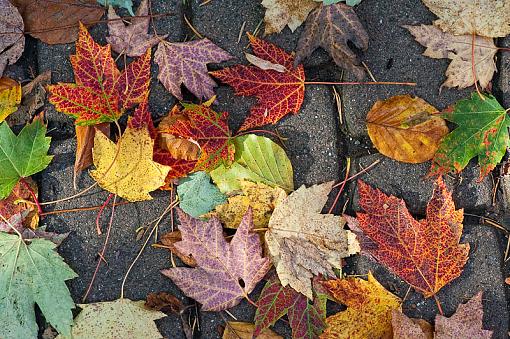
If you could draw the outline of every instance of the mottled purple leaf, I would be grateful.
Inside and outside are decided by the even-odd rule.
[[[252,213],[251,209],[245,214],[230,244],[225,240],[221,223],[217,218],[212,218],[208,221],[202,221],[191,217],[178,208],[177,211],[180,222],[179,228],[183,240],[175,243],[175,247],[185,255],[192,255],[198,264],[197,268],[185,268],[181,267],[164,270],[161,272],[170,278],[185,294],[201,303],[204,311],[218,311],[227,309],[238,304],[242,298],[248,295],[269,270],[270,262],[267,258],[262,258],[262,249],[258,235],[252,231],[253,226]]]
[[[131,24],[125,25],[124,23],[116,13],[114,9],[110,5],[108,12],[108,25],[109,35],[106,39],[116,53],[123,53],[130,57],[137,57],[143,55],[146,51],[148,49],[155,45],[162,39],[166,38],[168,36],[166,35],[159,37],[147,33],[149,28],[150,18],[148,15],[148,0],[143,0],[138,8],[136,12],[136,16],[131,19]]]
[[[255,327],[254,336],[259,335],[264,329],[269,327],[287,313],[292,331],[292,338],[310,338],[318,338],[325,328],[326,306],[326,297],[322,295],[315,296],[313,303],[309,303],[308,298],[302,294],[296,291],[288,285],[283,288],[277,276],[273,274],[265,285],[257,302],[258,306],[255,317]]]
[[[207,39],[178,43],[170,43],[166,41],[162,41],[158,46],[155,56],[155,61],[159,66],[159,71],[158,78],[169,92],[176,97],[181,100],[183,99],[181,91],[181,84],[183,84],[198,98],[208,100],[214,95],[213,89],[216,85],[215,81],[209,76],[207,68],[207,63],[217,63],[231,59],[230,55]]]

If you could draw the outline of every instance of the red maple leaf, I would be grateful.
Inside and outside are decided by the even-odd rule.
[[[217,78],[233,87],[237,95],[246,96],[254,96],[258,97],[258,103],[251,108],[251,113],[244,122],[240,129],[242,131],[268,124],[274,124],[289,113],[297,114],[304,100],[305,78],[303,64],[293,69],[294,57],[275,45],[248,34],[253,52],[256,56],[272,63],[284,66],[287,70],[283,73],[270,69],[266,70],[253,66],[238,65],[210,73]]]
[[[369,254],[420,292],[426,297],[430,297],[436,294],[441,288],[460,275],[468,258],[469,244],[459,244],[462,232],[463,210],[456,210],[450,193],[440,176],[437,181],[431,198],[428,203],[426,211],[426,219],[418,221],[414,219],[407,209],[404,201],[393,196],[388,196],[379,190],[372,188],[362,181],[358,181],[360,199],[359,203],[365,213],[357,213],[357,218],[347,217],[350,229],[357,233],[363,251]]]
[[[200,105],[194,104],[183,104],[182,110],[176,105],[167,117],[162,122],[157,129],[161,132],[171,134],[177,137],[189,140],[199,145],[201,150],[201,154],[196,165],[195,170],[211,170],[223,163],[229,164],[233,161],[234,155],[234,150],[230,142],[231,136],[227,121],[228,116],[228,112],[218,113],[214,111],[208,106],[204,104]]]
[[[101,46],[94,41],[84,25],[80,23],[79,37],[76,43],[76,54],[71,56],[71,61],[75,76],[75,83],[61,83],[49,86],[50,95],[49,100],[55,106],[57,110],[76,118],[76,125],[93,125],[103,122],[115,121],[128,109],[141,102],[147,97],[150,80],[150,65],[151,53],[150,49],[142,56],[127,66],[122,74],[118,69],[111,55],[110,45]]]

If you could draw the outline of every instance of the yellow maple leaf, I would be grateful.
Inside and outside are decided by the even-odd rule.
[[[333,338],[337,339],[346,338],[352,339],[371,338],[392,338],[391,314],[392,310],[400,310],[402,300],[388,291],[368,272],[368,281],[360,278],[353,278],[330,280],[323,283],[326,288],[337,301],[347,306],[346,310],[330,316],[326,319],[327,328],[321,336],[322,339],[326,339]]]
[[[203,217],[211,217],[215,216],[219,218],[222,223],[228,228],[237,228],[249,207],[252,207],[253,215],[254,228],[266,228],[272,213],[275,207],[286,198],[287,194],[281,187],[271,187],[262,183],[255,183],[241,179],[240,184],[242,190],[242,194],[236,195],[229,198],[227,203],[216,206],[215,211],[208,213]]]
[[[153,199],[148,193],[157,189],[165,183],[165,179],[171,167],[158,164],[152,160],[154,142],[151,138],[147,129],[143,128],[139,129],[127,127],[119,140],[117,145],[105,136],[102,132],[98,131],[95,136],[94,140],[93,155],[93,162],[96,168],[95,170],[91,171],[91,175],[102,188],[123,198],[131,202]],[[119,148],[117,155],[117,147]]]
[[[5,78],[0,78],[0,123],[4,121],[9,115],[17,110],[17,106],[20,104],[22,92],[20,83],[12,79],[3,77]]]

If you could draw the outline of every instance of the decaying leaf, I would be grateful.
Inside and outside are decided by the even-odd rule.
[[[489,37],[503,37],[510,34],[510,2],[505,0],[423,0],[423,3],[435,14],[440,18],[433,23],[444,31],[447,31],[456,35],[473,34]]]
[[[271,62],[258,57],[254,55],[249,53],[245,53],[245,57],[248,62],[253,65],[263,70],[273,70],[282,73],[286,72],[287,70],[283,65],[277,64]]]
[[[7,0],[0,0],[0,32],[3,32],[0,36],[0,77],[1,77],[7,65],[14,64],[19,58],[23,52],[25,43],[23,19],[17,9]]]
[[[352,278],[329,280],[323,283],[324,286],[336,301],[345,305],[347,309],[331,316],[326,319],[327,328],[321,336],[324,339],[339,339],[343,338],[347,339],[364,338],[391,338],[392,330],[391,314],[393,310],[400,310],[402,300],[385,289],[369,271],[367,280],[359,278]]]
[[[179,251],[175,245],[175,243],[182,241],[181,231],[172,231],[164,234],[160,237],[161,244],[167,248],[180,259],[185,264],[191,267],[196,267],[197,265],[196,260],[190,255],[186,255]]]
[[[46,132],[46,127],[39,119],[35,119],[31,124],[27,124],[17,136],[13,132],[9,127],[6,122],[0,123],[0,199],[6,198],[18,182],[20,178],[26,178],[45,169],[54,157],[46,155],[49,149],[51,138],[45,136]]]
[[[243,322],[238,322],[230,321],[225,325],[225,329],[223,334],[222,339],[253,339],[253,333],[255,329],[255,325],[251,323]],[[277,334],[273,331],[269,329],[265,329],[258,334],[256,339],[283,339],[283,337]]]
[[[453,280],[459,277],[468,258],[469,244],[459,244],[462,232],[463,210],[456,210],[452,197],[452,193],[448,191],[441,177],[439,177],[427,206],[425,219],[418,221],[414,219],[407,209],[404,201],[393,196],[389,196],[361,181],[358,181],[359,203],[363,213],[357,212],[357,218],[347,217],[350,229],[355,232],[362,246],[362,251],[374,258],[412,286],[426,297],[434,296],[444,286]]]
[[[23,226],[33,229],[37,228],[39,221],[39,217],[37,209],[34,203],[34,199],[31,193],[25,185],[24,183],[18,182],[14,187],[9,196],[4,199],[0,200],[0,215],[7,219],[19,213],[27,213],[26,217],[23,218]],[[37,197],[38,193],[38,188],[36,183],[30,178],[25,178],[25,183],[30,186],[30,187]],[[0,224],[2,221],[0,217]]]
[[[216,217],[228,228],[236,228],[240,223],[247,211],[251,206],[253,213],[253,220],[255,229],[263,228],[267,227],[272,213],[276,206],[284,200],[287,196],[286,192],[282,189],[278,187],[274,188],[261,183],[255,183],[243,180],[240,183],[242,194],[235,195],[228,198],[228,202],[215,207],[215,210],[202,216],[205,218]]]
[[[459,306],[456,312],[450,318],[437,314],[435,320],[435,330],[431,334],[426,326],[416,323],[401,312],[393,311],[392,318],[393,333],[395,339],[428,339],[433,337],[437,339],[464,338],[471,338],[488,339],[492,337],[492,331],[483,329],[483,315],[482,292],[480,292],[466,303]]]
[[[94,126],[82,126],[76,125],[75,130],[77,142],[75,160],[73,173],[74,177],[75,189],[76,187],[76,181],[78,176],[82,170],[88,167],[93,164],[92,148],[93,148],[96,131],[97,130],[103,133],[106,137],[110,137],[110,127],[109,123],[101,123]]]
[[[498,50],[497,49],[492,38],[476,36],[474,42],[475,46],[473,51],[473,36],[469,34],[458,36],[448,32],[444,32],[432,25],[423,25],[419,26],[405,26],[411,33],[419,43],[427,48],[423,54],[428,57],[437,59],[444,58],[448,58],[452,60],[446,71],[447,80],[441,86],[466,88],[475,84],[475,77],[483,90],[487,87],[496,71],[496,66],[494,58]],[[473,74],[473,64],[475,68],[475,74]]]
[[[4,121],[9,115],[17,110],[17,108],[21,101],[21,96],[22,92],[20,83],[10,78],[2,77],[0,80],[0,123]]]
[[[93,156],[93,161],[96,169],[91,171],[90,174],[102,188],[123,198],[129,201],[139,201],[153,199],[148,193],[157,189],[164,184],[166,176],[171,168],[157,163],[152,160],[154,142],[150,137],[149,132],[145,129],[140,129],[132,128],[128,126],[116,144],[109,139],[101,132],[97,132],[94,139]]]
[[[10,234],[0,231],[0,319],[2,319],[2,326],[0,326],[0,338],[37,338],[38,332],[34,307],[37,305],[47,321],[60,333],[67,335],[71,335],[72,314],[71,310],[75,306],[65,282],[76,277],[76,274],[54,250],[57,245],[45,239],[34,239],[26,242],[16,234]]]
[[[342,217],[331,214],[324,214],[320,213],[327,201],[328,195],[332,188],[334,182],[328,182],[320,185],[316,185],[306,188],[304,185],[288,196],[284,201],[277,205],[269,221],[268,230],[265,235],[265,240],[280,280],[283,286],[289,285],[297,291],[312,299],[313,299],[311,277],[320,274],[331,277],[335,276],[332,267],[342,269],[342,259],[359,252],[359,244],[352,232],[342,229],[346,222]]]
[[[104,13],[104,9],[93,0],[61,0],[57,1],[39,0],[12,0],[11,2],[17,7],[23,18],[25,29],[32,36],[48,44],[64,44],[76,41],[78,34],[78,25],[80,21],[86,24],[94,23],[101,19]]]
[[[261,4],[266,8],[264,20],[265,24],[265,34],[279,33],[284,29],[286,25],[289,27],[292,32],[306,20],[310,12],[318,6],[318,4],[311,0],[263,0]]]
[[[253,334],[257,336],[270,326],[274,325],[278,319],[287,314],[292,332],[292,339],[299,339],[316,338],[322,333],[326,326],[325,322],[326,316],[326,297],[323,295],[315,295],[312,304],[305,296],[298,292],[288,285],[283,287],[276,275],[272,274],[263,289],[257,302],[257,308],[255,316],[255,329]]]
[[[217,71],[211,72],[212,75],[233,87],[237,95],[257,97],[258,103],[250,109],[250,113],[239,130],[242,131],[268,124],[274,124],[289,113],[298,113],[304,100],[305,80],[304,67],[298,64],[294,69],[294,57],[275,45],[249,34],[248,35],[253,52],[256,56],[275,64],[283,65],[288,71],[283,73],[272,70],[263,70],[255,66],[236,65]]]
[[[338,3],[328,6],[323,5],[314,10],[308,17],[305,28],[298,42],[294,66],[298,66],[306,57],[310,56],[316,48],[321,47],[329,53],[337,65],[353,73],[358,79],[362,79],[365,73],[364,69],[359,64],[356,54],[352,51],[348,45],[349,41],[358,48],[364,50],[368,49],[368,35],[355,12],[351,7],[342,3]]]
[[[165,312],[169,312],[177,314],[181,313],[185,308],[181,301],[173,295],[165,292],[160,292],[156,293],[148,293],[144,306],[152,310]]]
[[[210,173],[213,180],[222,192],[227,193],[241,189],[240,180],[246,180],[256,182],[260,182],[272,187],[282,187],[286,192],[290,192],[294,190],[293,173],[292,165],[283,148],[268,138],[253,134],[249,134],[244,136],[240,136],[233,139],[233,143],[235,147],[235,155],[234,162],[228,167],[221,165]]]
[[[227,202],[226,197],[215,185],[210,182],[210,176],[205,172],[201,171],[192,174],[185,178],[180,180],[177,189],[179,200],[179,205],[182,210],[193,217],[197,218],[198,217],[213,210],[216,206]]]
[[[228,112],[217,113],[205,104],[200,105],[194,104],[183,104],[183,110],[176,105],[169,114],[163,119],[158,127],[158,133],[166,133],[193,142],[199,146],[201,150],[200,157],[196,163],[194,170],[211,170],[222,164],[230,164],[234,158],[233,149],[231,145],[231,135],[227,120],[228,118]]]
[[[103,338],[162,338],[153,320],[161,319],[167,315],[158,311],[150,310],[144,307],[145,301],[134,301],[124,298],[109,302],[101,302],[78,305],[82,310],[74,320],[74,324],[72,327],[72,336],[68,336],[64,337],[60,336],[56,339],[65,339],[69,338],[78,339]]]
[[[180,100],[182,100],[181,85],[186,86],[194,95],[200,99],[207,100],[214,96],[214,88],[216,84],[213,79],[209,76],[207,68],[207,63],[219,63],[228,60],[233,57],[226,52],[207,39],[177,43],[170,43],[166,41],[162,41],[158,46],[155,56],[155,61],[159,66],[158,78],[169,92]]]
[[[165,39],[167,35],[157,37],[152,34],[147,33],[149,28],[150,18],[148,15],[148,0],[143,0],[140,4],[136,12],[136,17],[132,18],[130,24],[126,25],[115,12],[115,10],[110,5],[108,12],[108,26],[109,36],[105,38],[114,51],[121,54],[125,54],[130,57],[137,57],[142,55],[150,48],[158,43],[161,39]]]
[[[445,121],[436,114],[438,110],[421,98],[408,95],[398,95],[382,101],[377,101],[367,115],[367,125],[368,133],[377,150],[388,157],[407,163],[419,163],[431,160],[439,146],[440,141],[449,131]]]
[[[497,164],[501,161],[507,149],[510,145],[508,130],[510,126],[510,119],[506,111],[499,103],[495,97],[491,95],[480,94],[473,92],[470,99],[461,100],[443,112],[442,117],[458,125],[456,129],[443,138],[433,159],[433,164],[431,170],[431,174],[441,174],[451,171],[460,172],[465,168],[471,159],[477,156],[480,167],[480,180],[494,169]]]
[[[191,254],[198,264],[198,268],[186,268],[180,267],[163,270],[162,273],[171,279],[185,294],[201,303],[203,311],[218,311],[227,309],[236,305],[253,290],[258,282],[262,279],[269,269],[270,261],[262,256],[262,248],[258,235],[252,231],[253,225],[251,211],[246,214],[238,228],[233,238],[229,243],[224,239],[222,226],[218,219],[213,218],[206,222],[191,217],[178,208],[177,210],[180,222],[179,229],[182,235],[183,240],[175,244],[178,250],[185,254]]]
[[[136,16],[133,12],[133,7],[132,9],[133,4],[132,0],[98,0],[96,1],[104,6],[111,6],[125,8],[131,16]]]
[[[51,72],[49,70],[39,75],[29,83],[23,86],[21,90],[22,94],[21,97],[21,103],[16,111],[9,116],[6,120],[10,126],[17,125],[23,125],[31,121],[39,109],[44,105],[46,97],[46,91],[45,87],[51,83]]]
[[[50,93],[49,101],[59,111],[69,115],[76,119],[76,125],[93,125],[103,122],[112,122],[118,120],[126,110],[146,100],[149,92],[151,52],[149,48],[146,53],[126,66],[122,73],[118,70],[114,60],[111,55],[110,45],[101,46],[94,41],[83,24],[80,25],[79,37],[76,43],[76,54],[70,56],[75,76],[76,83],[61,83],[47,87]]]

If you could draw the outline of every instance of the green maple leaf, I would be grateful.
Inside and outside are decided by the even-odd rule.
[[[41,121],[36,119],[35,121],[25,126],[17,137],[9,127],[6,122],[0,124],[0,199],[6,198],[20,179],[27,177],[45,169],[53,158],[47,155],[51,138],[45,137],[46,131],[46,127]]]
[[[71,309],[75,306],[65,281],[76,277],[76,274],[53,249],[57,246],[49,240],[41,239],[32,239],[26,242],[17,235],[0,232],[0,338],[6,339],[23,338],[37,338],[38,328],[35,317],[34,304],[36,303],[47,321],[61,333],[70,336],[73,319]]]
[[[489,173],[501,160],[510,144],[509,132],[510,122],[507,112],[492,95],[480,95],[476,92],[471,94],[471,98],[458,101],[454,106],[443,113],[442,117],[459,125],[456,129],[442,139],[440,146],[434,157],[431,172],[436,175],[452,171],[461,172],[473,157],[477,156],[480,167],[480,180]]]
[[[177,188],[178,197],[180,202],[179,206],[187,213],[196,218],[214,209],[217,205],[222,204],[227,202],[226,196],[218,190],[218,187],[210,182],[210,176],[205,172],[197,172],[181,180]]]

